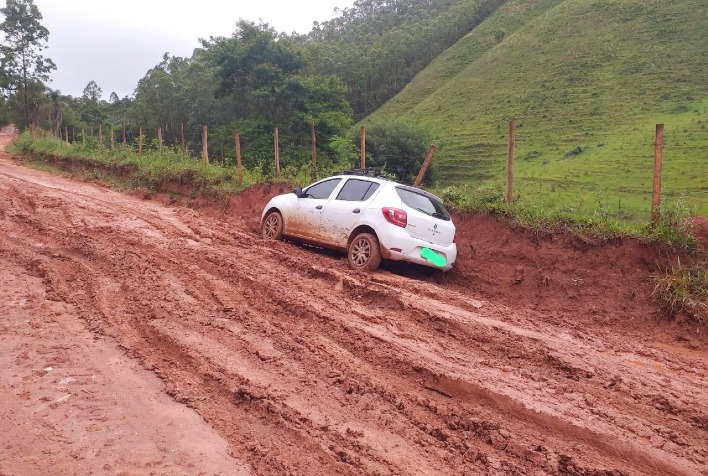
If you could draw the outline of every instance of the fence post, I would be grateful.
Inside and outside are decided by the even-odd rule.
[[[185,124],[181,123],[181,141],[182,155],[185,156],[186,156],[185,140],[184,135],[184,125]]]
[[[81,131],[82,139],[82,143],[85,147],[86,144],[85,137],[85,131],[83,127],[82,127]]]
[[[122,136],[123,144],[126,145],[127,143],[127,138],[125,125],[126,124],[122,123]]]
[[[242,184],[243,180],[242,173],[241,150],[240,141],[240,134],[239,130],[235,130],[235,140],[236,156],[237,168],[239,184]]]
[[[654,225],[660,218],[661,197],[662,175],[663,146],[664,124],[656,124],[655,147],[654,167],[653,178],[652,206],[651,215],[651,221]]]
[[[69,141],[68,129],[68,126],[65,126],[64,130],[65,134],[65,139],[66,137],[67,146],[70,142]]]
[[[110,129],[110,142],[111,150],[113,150],[115,145],[114,131],[114,127],[113,124],[111,124]]]
[[[202,153],[204,165],[206,167],[208,167],[209,163],[208,154],[208,130],[207,126],[203,126],[202,143]]]
[[[507,203],[513,203],[513,191],[514,169],[515,136],[515,119],[512,118],[509,122],[508,154],[507,167],[507,182],[506,199]]]
[[[311,132],[312,154],[312,162],[311,178],[314,182],[317,177],[317,160],[316,141],[316,137],[315,126],[314,121],[311,125]]]
[[[158,128],[158,140],[159,152],[161,155],[162,151],[163,140],[162,135],[162,129],[159,125]]]
[[[421,184],[423,178],[429,166],[431,160],[436,150],[436,146],[432,144],[424,161],[416,179],[415,178],[414,186],[417,187]]]
[[[365,127],[361,127],[360,134],[360,168],[365,170],[366,166],[366,136]]]
[[[142,156],[143,134],[142,126],[140,126],[139,129],[139,139],[138,143],[139,147],[139,156]]]
[[[274,127],[274,137],[275,159],[275,169],[276,177],[280,177],[279,151],[278,127]]]

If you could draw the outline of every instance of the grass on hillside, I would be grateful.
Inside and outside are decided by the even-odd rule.
[[[659,220],[655,223],[651,223],[648,217],[642,224],[630,223],[619,219],[606,208],[598,207],[593,210],[579,209],[571,211],[560,209],[552,209],[526,201],[516,201],[511,204],[506,203],[502,185],[490,186],[473,189],[463,186],[451,186],[430,190],[442,198],[449,207],[456,211],[464,213],[488,213],[508,218],[525,228],[538,231],[565,229],[578,236],[591,235],[603,239],[626,236],[645,242],[658,242],[688,250],[695,250],[697,244],[692,232],[693,212],[681,199],[671,202],[664,203]]]
[[[486,21],[433,62],[399,94],[371,117],[372,121],[391,119],[406,121],[428,129],[439,147],[435,158],[442,183],[473,190],[492,188],[504,193],[508,119],[516,118],[515,194],[527,205],[580,217],[596,212],[624,222],[643,223],[650,212],[655,124],[665,123],[663,197],[670,202],[681,201],[698,215],[708,216],[708,84],[704,74],[708,70],[707,25],[704,0],[661,1],[657,0],[510,0]]]

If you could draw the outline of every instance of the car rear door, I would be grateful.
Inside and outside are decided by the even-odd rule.
[[[419,239],[442,246],[448,246],[454,241],[455,229],[448,213],[439,199],[421,190],[410,187],[396,186],[396,192],[401,199],[407,215],[407,223],[406,230],[410,236]]]
[[[327,202],[321,215],[319,230],[321,234],[318,238],[324,242],[334,246],[345,247],[349,236],[359,220],[364,209],[371,201],[380,187],[380,184],[372,180],[356,177],[358,178],[348,178],[344,184],[337,192],[335,198]]]

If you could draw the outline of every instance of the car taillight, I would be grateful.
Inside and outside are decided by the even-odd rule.
[[[383,207],[382,212],[384,217],[388,222],[397,226],[405,228],[407,225],[407,214],[404,210],[396,208],[388,207]]]

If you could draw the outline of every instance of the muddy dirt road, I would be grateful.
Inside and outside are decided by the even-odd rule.
[[[347,269],[344,257],[287,243],[261,241],[246,218],[223,220],[185,208],[174,207],[13,165],[6,154],[0,158],[0,345],[1,355],[0,474],[49,473],[57,467],[68,473],[112,472],[170,474],[433,474],[708,475],[708,363],[704,338],[684,346],[676,329],[641,315],[620,330],[577,314],[540,312],[491,302],[466,289],[386,272],[356,274]]]

